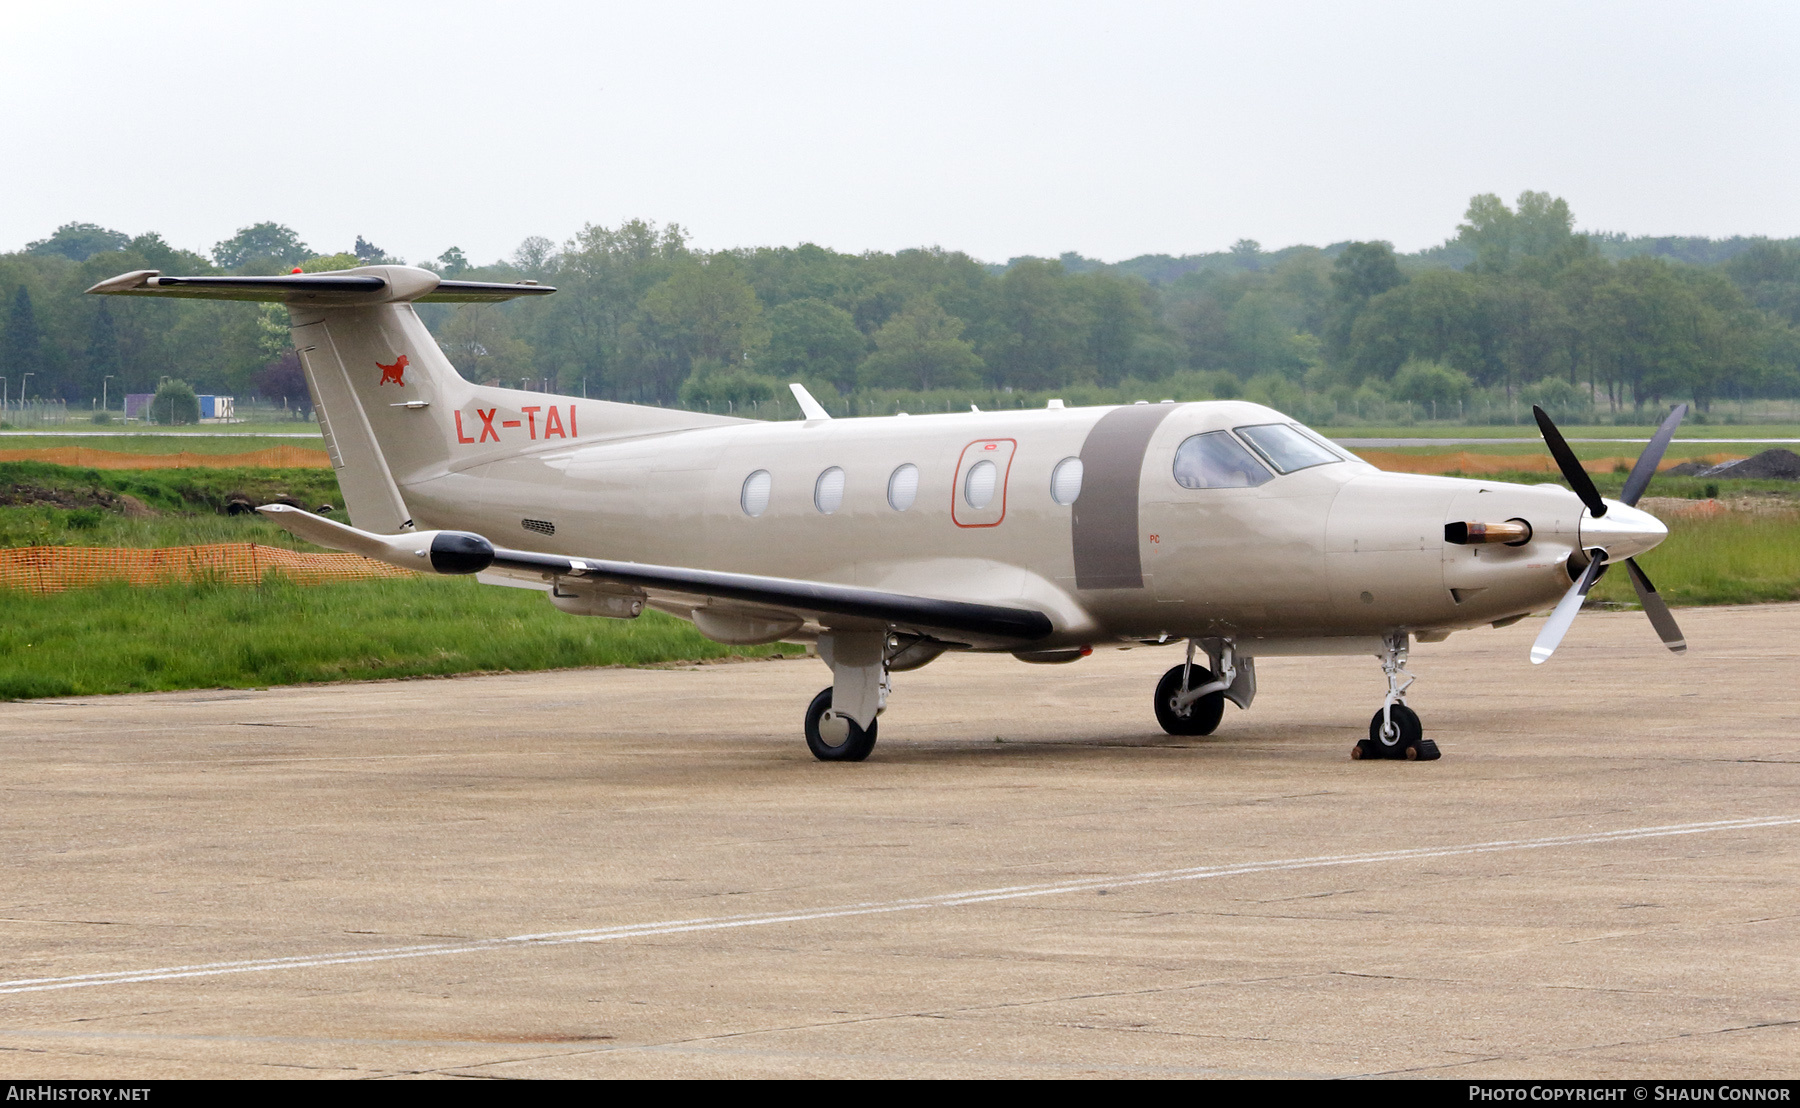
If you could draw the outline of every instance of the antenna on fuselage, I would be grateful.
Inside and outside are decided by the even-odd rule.
[[[801,383],[790,383],[790,388],[798,403],[806,420],[828,420],[832,418],[826,410]]]

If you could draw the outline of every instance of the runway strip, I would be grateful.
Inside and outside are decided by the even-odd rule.
[[[1096,890],[1200,880],[1251,874],[1586,845],[1797,825],[1800,815],[1781,815],[1681,824],[1652,826],[1560,836],[1239,863],[976,890],[880,902],[857,903],[811,909],[623,925],[585,930],[539,933],[459,942],[77,975],[0,981],[0,995],[258,972],[479,953],[514,948],[596,942],[920,910],[950,908]]]

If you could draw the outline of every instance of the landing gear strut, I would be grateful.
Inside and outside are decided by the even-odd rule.
[[[1232,686],[1237,674],[1233,648],[1229,643],[1221,645],[1218,664],[1220,672],[1217,676],[1205,666],[1194,664],[1196,640],[1189,639],[1186,662],[1169,670],[1158,683],[1154,697],[1154,707],[1158,722],[1168,734],[1186,736],[1212,735],[1221,721],[1226,691]]]
[[[1379,759],[1436,760],[1442,755],[1434,741],[1424,738],[1419,716],[1404,704],[1404,693],[1417,678],[1405,671],[1410,638],[1405,632],[1384,636],[1384,652],[1380,658],[1389,685],[1383,706],[1371,719],[1368,739],[1359,741],[1351,752],[1352,759]]]
[[[831,712],[833,688],[828,686],[814,697],[805,715],[804,733],[808,747],[814,756],[821,761],[859,762],[867,758],[876,743],[879,722],[872,720],[866,729],[847,716]]]
[[[832,668],[834,683],[814,697],[805,715],[804,732],[809,751],[820,761],[860,762],[868,757],[877,739],[877,716],[885,706],[890,689],[888,666],[889,635],[885,632],[831,631],[818,637],[818,656]]]

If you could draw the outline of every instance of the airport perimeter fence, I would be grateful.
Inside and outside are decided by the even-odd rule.
[[[162,548],[100,548],[37,546],[0,550],[0,589],[40,592],[53,592],[117,582],[140,587],[189,583],[213,583],[246,586],[260,584],[272,573],[299,584],[308,584],[417,576],[410,571],[352,554],[302,552],[257,544],[242,543]]]
[[[71,413],[66,401],[58,399],[19,400],[11,399],[0,403],[0,423],[13,428],[65,427],[75,422],[87,423],[91,419],[90,414],[79,410]]]

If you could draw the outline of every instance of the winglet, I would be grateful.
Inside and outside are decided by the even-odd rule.
[[[128,272],[97,283],[85,292],[93,294],[114,294],[147,287],[149,280],[161,276],[160,270],[138,270]]]
[[[420,568],[404,559],[410,552],[415,559],[421,556],[418,552],[429,547],[429,538],[420,543],[420,533],[385,536],[362,530],[288,505],[268,504],[255,509],[262,515],[295,536],[323,547],[349,552],[409,568]]]
[[[827,420],[833,418],[802,384],[795,382],[790,383],[790,387],[801,409],[806,420]]]
[[[469,532],[439,530],[383,535],[355,528],[287,505],[269,504],[255,510],[292,534],[321,546],[351,552],[409,570],[445,574],[473,574],[487,569],[495,560],[495,549],[486,538]]]

